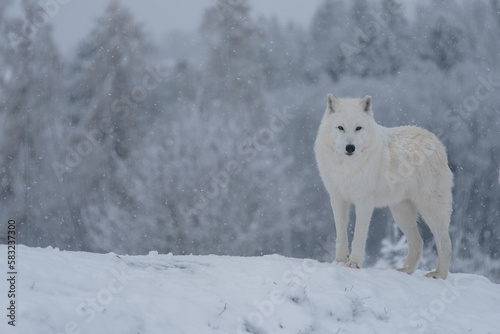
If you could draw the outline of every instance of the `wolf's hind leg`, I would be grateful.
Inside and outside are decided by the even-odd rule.
[[[402,268],[397,268],[397,270],[411,274],[414,272],[419,261],[423,246],[423,241],[418,230],[417,220],[418,218],[418,213],[416,208],[412,202],[407,200],[391,207],[391,212],[396,223],[406,237],[408,244],[408,254]]]
[[[449,269],[452,248],[449,233],[449,228],[451,212],[451,199],[446,203],[429,202],[426,206],[419,207],[419,211],[421,215],[430,228],[434,236],[435,241],[438,254],[438,264],[436,270],[427,274],[427,277],[446,279]]]

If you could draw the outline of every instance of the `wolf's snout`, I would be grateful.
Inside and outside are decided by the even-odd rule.
[[[350,144],[346,146],[345,149],[346,153],[349,155],[350,155],[354,154],[355,148],[355,146],[351,144]]]

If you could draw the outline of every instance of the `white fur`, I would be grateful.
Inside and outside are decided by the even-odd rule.
[[[429,226],[434,236],[438,252],[438,265],[436,270],[426,275],[430,277],[446,279],[448,272],[451,253],[451,243],[448,230],[452,208],[452,199],[453,175],[448,166],[446,149],[435,135],[423,129],[411,126],[388,128],[376,124],[371,107],[371,97],[367,96],[362,99],[338,99],[328,94],[327,108],[320,125],[314,148],[321,177],[329,194],[333,211],[337,235],[336,246],[336,261],[345,263],[351,267],[360,268],[363,261],[368,230],[373,210],[377,207],[389,206],[396,222],[407,238],[409,250],[403,268],[397,269],[410,274],[414,272],[420,258],[423,242],[416,226],[419,213]],[[355,205],[356,221],[351,253],[349,258],[347,228],[350,202]],[[355,149],[352,155],[347,155],[352,148],[353,144]]]

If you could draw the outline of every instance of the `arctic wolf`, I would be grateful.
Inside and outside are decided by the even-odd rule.
[[[423,243],[417,227],[417,220],[419,213],[430,228],[434,236],[438,253],[438,264],[436,269],[425,276],[445,279],[448,275],[451,252],[451,243],[448,231],[452,209],[452,197],[453,175],[449,168],[445,148],[436,136],[421,128],[410,126],[387,128],[377,124],[373,118],[372,99],[369,95],[361,99],[338,99],[328,94],[326,110],[320,125],[314,148],[320,175],[330,196],[337,236],[336,243],[336,262],[345,262],[348,267],[360,268],[363,262],[367,235],[372,214],[375,207],[389,206],[397,224],[407,238],[408,246],[408,254],[403,267],[397,269],[409,274],[413,273],[420,259]],[[356,221],[351,253],[349,257],[347,228],[350,203],[355,205]]]

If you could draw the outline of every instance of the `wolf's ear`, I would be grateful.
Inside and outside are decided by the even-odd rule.
[[[338,107],[338,101],[332,94],[328,94],[327,99],[327,110],[329,114],[336,112],[336,111]]]
[[[360,103],[363,109],[363,111],[368,112],[370,112],[372,108],[372,100],[371,96],[366,95],[363,99],[362,99]]]

